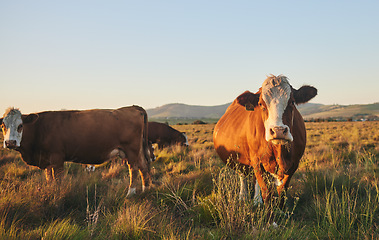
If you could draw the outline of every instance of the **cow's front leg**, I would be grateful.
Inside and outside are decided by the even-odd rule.
[[[272,204],[273,198],[272,184],[269,184],[268,176],[261,170],[259,169],[259,170],[254,172],[256,176],[258,187],[256,184],[256,191],[257,193],[257,188],[260,188],[262,197],[266,210],[265,218],[266,218],[268,223],[274,225],[272,226],[277,226],[277,225],[274,221],[274,217],[273,212],[274,214],[273,207],[273,202]]]
[[[54,180],[59,180],[62,176],[64,168],[64,157],[59,154],[53,154],[48,157],[49,162],[49,167],[48,165],[45,169],[45,176],[47,181],[50,182]]]
[[[254,172],[258,186],[260,189],[261,195],[264,203],[267,207],[270,203],[270,196],[271,194],[268,187],[266,182],[264,178],[264,174],[260,168],[259,166],[255,168],[254,167]],[[258,190],[256,189],[255,189],[256,192]],[[255,187],[257,188],[257,186]]]
[[[281,185],[277,186],[277,189],[279,197],[279,208],[282,209],[284,208],[285,198],[286,198],[286,194],[289,184],[291,177],[290,175],[284,175],[284,177]]]
[[[55,166],[48,166],[45,170],[45,175],[47,182],[51,182],[55,180],[59,180],[62,177],[63,173],[63,166],[59,167]]]
[[[48,166],[50,167],[45,168],[45,175],[47,182],[52,182],[54,179],[54,171],[52,167],[53,166]]]

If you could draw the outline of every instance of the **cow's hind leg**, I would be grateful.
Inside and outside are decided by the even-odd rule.
[[[150,173],[140,169],[140,171],[139,169],[141,177],[142,183],[142,192],[143,192],[150,187],[151,180]]]
[[[149,163],[146,159],[144,155],[142,150],[141,150],[138,155],[131,153],[133,152],[128,152],[127,154],[127,158],[129,170],[130,178],[129,190],[127,196],[128,197],[132,196],[132,195],[136,194],[137,185],[138,179],[138,173],[140,173],[142,182],[142,191],[143,191],[151,185],[151,179]]]
[[[150,186],[152,181],[151,178],[149,162],[147,161],[143,155],[144,154],[139,154],[141,155],[140,160],[138,166],[141,177],[142,183],[142,191],[145,191],[147,187],[148,189]]]
[[[142,168],[139,166],[138,166],[135,164],[128,163],[129,170],[130,180],[129,188],[127,196],[128,197],[135,195],[136,193],[138,178],[138,174],[139,172],[141,177],[142,183],[142,192],[143,192],[150,186],[151,182],[151,178],[149,169],[144,167]]]
[[[138,171],[138,167],[133,163],[129,161],[128,162],[127,164],[129,168],[129,178],[130,176],[129,189],[127,195],[127,197],[130,197],[136,194],[137,181]]]

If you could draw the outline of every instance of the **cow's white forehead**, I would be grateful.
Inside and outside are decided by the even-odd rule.
[[[271,76],[264,81],[262,85],[262,97],[266,104],[267,105],[269,106],[273,104],[282,104],[280,103],[287,105],[287,102],[290,97],[291,91],[291,87],[286,77],[282,76]]]
[[[21,111],[20,113],[19,109],[13,108],[8,108],[5,112],[3,116],[3,121],[6,126],[9,124],[21,119]]]

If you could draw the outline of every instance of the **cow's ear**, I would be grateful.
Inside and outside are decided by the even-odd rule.
[[[237,103],[243,106],[249,111],[253,111],[254,109],[258,104],[259,98],[259,94],[254,94],[248,91],[243,92],[241,95],[237,97]]]
[[[23,115],[22,118],[24,124],[31,124],[35,122],[39,117],[39,115],[37,114],[30,114],[28,115]]]
[[[310,86],[304,85],[306,86],[303,86],[299,89],[298,90],[294,89],[293,93],[296,104],[300,104],[308,102],[310,100],[317,95],[317,89],[311,86]]]

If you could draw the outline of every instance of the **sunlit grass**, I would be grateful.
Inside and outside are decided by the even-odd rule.
[[[154,186],[144,193],[130,198],[126,198],[129,183],[128,170],[121,160],[98,166],[94,172],[87,172],[82,165],[70,163],[65,164],[65,173],[61,182],[47,184],[43,171],[26,165],[15,151],[0,149],[0,239],[262,239],[377,239],[379,235],[379,169],[378,165],[379,147],[379,122],[367,122],[363,123],[307,123],[308,146],[299,167],[291,182],[284,210],[268,209],[262,206],[252,204],[251,195],[247,201],[239,201],[239,175],[222,163],[213,148],[212,135],[214,124],[206,125],[182,125],[173,127],[186,133],[190,144],[188,148],[174,145],[161,150],[156,149],[157,160],[150,165]],[[274,220],[278,227],[271,225]]]
[[[316,224],[313,233],[318,238],[323,238],[327,236],[334,239],[347,239],[354,235],[359,239],[370,236],[377,236],[378,232],[377,226],[379,202],[379,194],[376,189],[373,189],[369,186],[363,186],[356,183],[352,183],[350,178],[346,178],[341,181],[341,178],[336,180],[340,181],[336,187],[335,185],[336,178],[332,179],[330,183],[322,183],[324,186],[324,190],[320,192],[317,185],[315,186],[314,201],[314,209],[316,216]],[[323,181],[321,178],[319,181]]]

